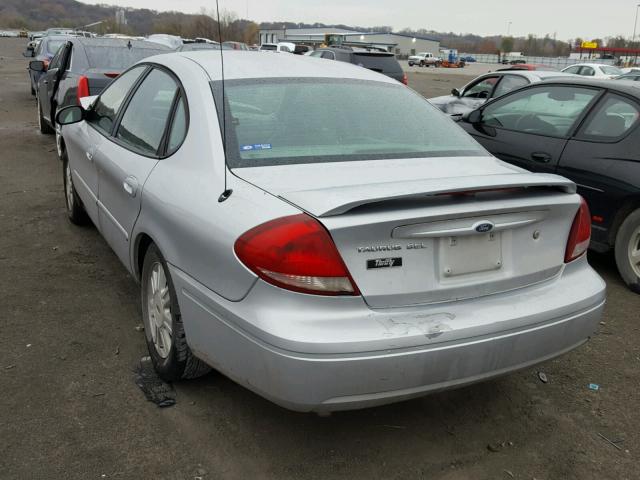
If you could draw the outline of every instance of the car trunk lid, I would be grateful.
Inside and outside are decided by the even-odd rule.
[[[473,298],[519,288],[550,279],[562,270],[567,239],[579,202],[573,182],[558,176],[531,174],[490,157],[454,158],[445,159],[395,160],[382,163],[368,162],[298,165],[259,168],[237,169],[234,173],[318,218],[328,230],[366,302],[373,308],[386,308]]]

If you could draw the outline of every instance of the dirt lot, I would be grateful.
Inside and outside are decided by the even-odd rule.
[[[640,479],[640,297],[624,289],[610,256],[590,256],[593,265],[607,279],[609,302],[601,329],[586,346],[556,361],[488,383],[381,408],[336,414],[328,418],[287,412],[216,374],[176,385],[178,404],[163,410],[146,401],[133,381],[132,368],[146,352],[142,334],[134,329],[140,322],[137,287],[94,228],[75,228],[65,219],[60,166],[55,154],[53,138],[37,133],[34,101],[29,92],[24,58],[20,56],[24,41],[0,38],[0,335],[0,479],[215,479],[256,478],[313,479],[341,478],[430,479]],[[440,94],[469,80],[463,76],[430,71],[410,75],[411,85],[424,94]],[[548,384],[538,380],[538,369],[547,373]],[[619,443],[621,451],[602,439],[599,434]],[[590,382],[601,385],[599,392],[588,389]]]

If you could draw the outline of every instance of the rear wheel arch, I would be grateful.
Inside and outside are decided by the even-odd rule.
[[[134,247],[134,269],[135,277],[139,282],[141,279],[145,256],[148,251],[149,247],[153,244],[157,245],[151,236],[143,232],[138,235],[135,242]]]

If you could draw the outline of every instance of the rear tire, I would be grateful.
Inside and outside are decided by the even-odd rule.
[[[420,67],[424,67],[426,66],[424,61],[421,61],[420,63]]]
[[[84,225],[88,223],[89,219],[82,203],[78,196],[73,183],[69,161],[66,152],[63,152],[62,156],[63,174],[63,181],[65,196],[65,201],[68,218],[74,225]]]
[[[39,98],[40,97],[36,97],[37,107],[38,122],[39,130],[42,134],[48,134],[46,135],[54,134],[55,130],[48,124],[46,122],[42,115],[41,104]]]
[[[640,293],[640,208],[628,215],[625,219],[617,233],[615,245],[615,257],[618,270],[622,278],[629,288],[636,293]]]
[[[142,311],[146,339],[149,353],[156,372],[165,381],[174,381],[199,377],[209,372],[211,368],[199,359],[194,356],[187,343],[176,294],[170,273],[165,260],[155,244],[151,244],[148,249],[144,258],[141,280],[141,289]]]

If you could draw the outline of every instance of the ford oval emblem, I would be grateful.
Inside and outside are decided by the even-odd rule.
[[[494,226],[493,224],[488,222],[484,222],[479,224],[475,226],[475,230],[479,233],[487,233],[493,230]]]

